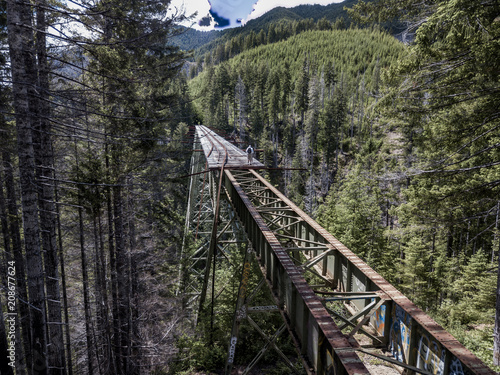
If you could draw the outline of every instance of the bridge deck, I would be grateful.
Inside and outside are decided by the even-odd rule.
[[[196,128],[196,133],[204,151],[208,164],[208,169],[219,169],[224,165],[224,169],[261,169],[266,167],[263,164],[254,158],[251,164],[248,163],[246,151],[240,149],[223,138],[205,126],[199,124]]]

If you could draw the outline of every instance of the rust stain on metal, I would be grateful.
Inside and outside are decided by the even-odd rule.
[[[295,287],[325,337],[333,349],[338,348],[351,348],[350,343],[338,328],[330,315],[322,305],[319,299],[307,283],[300,272],[291,260],[272,231],[267,226],[255,207],[238,183],[230,171],[226,171],[226,176],[230,181],[250,213],[254,221],[258,226],[260,231],[290,278],[290,280]],[[370,374],[355,352],[347,356],[340,356],[339,358],[348,375],[354,375],[355,373],[364,374]]]
[[[343,256],[365,275],[381,292],[383,292],[387,299],[391,299],[405,311],[425,330],[438,341],[467,367],[472,370],[477,374],[489,374],[494,375],[495,373],[484,364],[474,355],[464,347],[459,342],[392,285],[332,235],[311,218],[267,181],[254,171],[248,171],[274,194],[274,195],[282,200],[284,204],[288,205],[297,215],[320,235]]]

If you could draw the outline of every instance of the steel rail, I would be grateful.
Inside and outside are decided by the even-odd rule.
[[[198,130],[199,128],[203,134],[203,136],[207,138],[209,141],[211,146],[211,150],[210,151],[207,155],[207,160],[215,148],[215,151],[216,149],[218,157],[217,158],[220,162],[221,156],[220,158],[221,153],[219,148],[215,146],[214,141],[218,143],[222,149],[224,153],[224,157],[222,165],[222,171],[228,160],[229,156],[228,150],[226,145],[223,144],[218,138],[213,135],[209,129],[204,126],[198,126]]]

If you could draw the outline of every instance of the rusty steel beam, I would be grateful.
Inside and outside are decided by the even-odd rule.
[[[269,228],[238,182],[230,171],[226,171],[225,187],[238,214],[243,223],[246,232],[253,245],[270,288],[290,332],[294,338],[300,352],[306,360],[306,371],[312,374],[325,374],[330,373],[356,375],[369,374],[368,370],[354,351],[343,351],[338,349],[352,349],[351,344],[338,328],[331,316],[303,277],[301,272],[294,264],[274,234]]]
[[[298,233],[296,236],[278,235],[280,237],[316,246],[323,245],[335,250],[332,254],[327,255],[325,261],[316,265],[319,272],[332,280],[333,285],[339,285],[340,290],[349,292],[370,291],[381,291],[390,298],[377,312],[378,317],[371,320],[372,325],[383,324],[383,328],[379,326],[379,334],[383,335],[387,344],[387,349],[391,349],[396,358],[400,359],[404,358],[407,365],[427,370],[437,371],[437,366],[445,367],[444,374],[451,374],[457,369],[465,374],[495,375],[496,374],[425,313],[344,245],[311,218],[259,174],[254,171],[247,171],[256,180],[251,183],[266,187],[269,197],[279,199],[284,207],[278,206],[275,210],[291,209],[298,218],[303,219],[296,226],[297,232],[308,238],[299,238]],[[313,258],[318,254],[314,250],[308,255],[306,246],[303,252],[309,260]],[[357,309],[363,308],[366,304],[356,306]],[[399,332],[393,327],[397,325]]]

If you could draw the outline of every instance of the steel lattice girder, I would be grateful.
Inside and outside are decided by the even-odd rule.
[[[249,189],[257,183],[255,177],[244,172],[237,172],[237,179],[231,172],[226,171],[225,185],[233,205],[242,221],[250,241],[254,247],[262,269],[278,306],[301,354],[309,365],[306,369],[307,373],[363,374],[370,374],[355,352],[347,339],[336,325],[331,316],[324,307],[320,299],[309,286],[302,275],[302,271],[296,266],[272,231],[267,225],[255,206],[240,185],[240,181]],[[258,208],[269,206],[265,204]],[[342,351],[336,349],[351,349]],[[280,201],[274,198],[273,202]],[[243,174],[243,180],[239,179]]]
[[[490,369],[407,298],[323,228],[290,201],[267,181],[254,171],[244,171],[226,172],[226,181],[227,189],[233,189],[234,200],[240,203],[236,205],[242,212],[239,216],[246,216],[244,221],[251,240],[259,243],[264,250],[260,255],[261,263],[267,272],[267,276],[277,296],[283,300],[284,308],[293,321],[297,320],[296,329],[303,341],[312,344],[308,329],[301,327],[301,321],[309,327],[313,311],[307,312],[309,318],[305,320],[295,299],[289,297],[290,290],[281,290],[285,284],[288,289],[288,275],[284,276],[281,266],[286,269],[287,261],[280,253],[288,248],[299,274],[309,271],[324,282],[323,288],[331,291],[360,293],[367,292],[376,292],[379,298],[373,308],[366,308],[372,303],[373,295],[369,298],[350,298],[349,306],[356,311],[363,311],[358,317],[362,320],[354,326],[353,334],[358,330],[363,333],[362,325],[369,322],[377,332],[377,336],[364,332],[376,344],[384,343],[386,350],[391,350],[396,357],[396,362],[402,367],[423,374],[432,372],[440,365],[444,374],[453,373],[457,368],[465,374],[495,374]],[[332,345],[334,360],[336,354],[359,351],[355,344],[351,348]],[[319,347],[313,354],[322,353],[321,347],[325,341],[316,340]],[[304,269],[303,264],[309,265],[313,262],[316,264]],[[305,262],[298,256],[294,258],[294,254],[303,255]],[[394,327],[404,327],[399,331],[394,331]],[[323,304],[327,303],[324,298],[320,298]],[[307,294],[308,301],[314,299]],[[407,342],[401,343],[403,336]],[[404,352],[403,357],[398,354]],[[346,366],[345,371],[350,372]]]
[[[186,223],[186,238],[191,234],[198,240],[198,247],[194,253],[186,259],[185,273],[189,276],[189,281],[184,284],[184,292],[191,297],[186,304],[190,306],[195,312],[195,321],[198,321],[198,316],[202,306],[205,305],[206,291],[215,286],[217,281],[213,279],[215,271],[211,259],[215,254],[210,254],[210,248],[217,250],[218,255],[226,260],[226,265],[236,273],[235,266],[228,260],[231,251],[241,251],[241,249],[229,249],[229,247],[240,247],[248,244],[248,240],[225,195],[217,196],[218,186],[213,182],[217,180],[217,171],[206,171],[199,166],[203,165],[201,157],[194,157],[192,163],[197,163],[198,168],[192,168],[191,173],[189,207]],[[273,348],[283,359],[287,365],[293,369],[293,365],[276,345],[275,340],[283,332],[279,329],[272,337],[268,337],[251,317],[245,312],[246,319],[264,339],[263,346],[254,359],[244,371],[249,372],[260,359],[268,348]],[[248,306],[252,298],[249,298],[244,306],[248,313],[279,312],[276,306]],[[225,286],[218,285],[219,289],[212,297],[209,305],[213,306],[217,295],[221,293]],[[216,235],[209,229],[214,227],[214,216],[218,212]],[[259,287],[254,290],[253,295],[261,288]],[[221,208],[216,213],[216,207]]]

